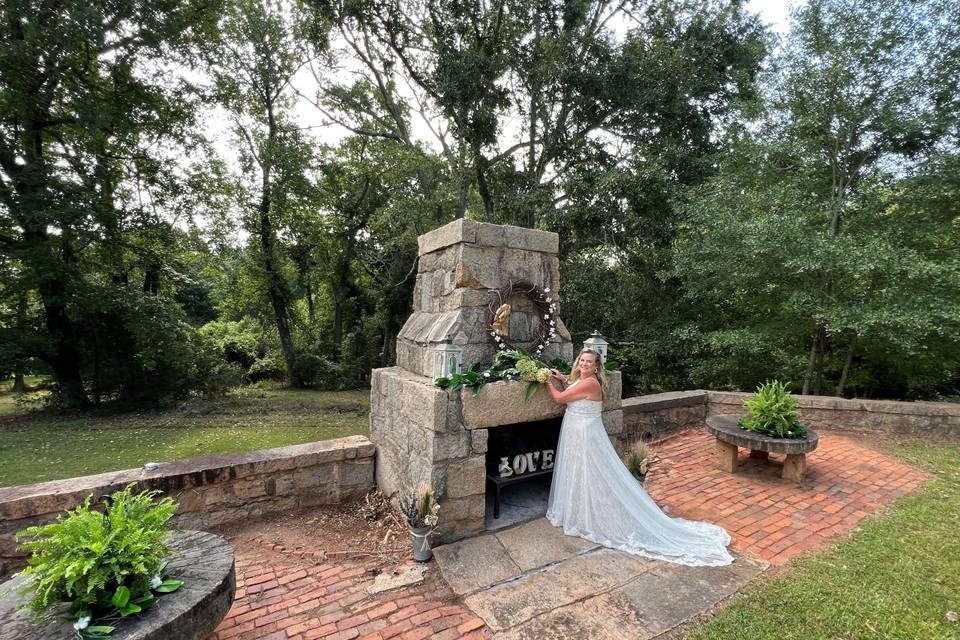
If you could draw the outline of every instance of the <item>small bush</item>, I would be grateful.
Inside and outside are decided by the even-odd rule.
[[[798,403],[796,398],[789,393],[784,383],[775,380],[761,384],[758,388],[755,396],[743,403],[748,415],[740,423],[741,428],[750,431],[764,434],[777,438],[797,439],[806,437],[806,430],[800,422],[797,410]]]
[[[125,489],[114,493],[103,513],[91,508],[91,498],[53,523],[29,528],[17,533],[17,538],[29,537],[18,548],[31,553],[27,567],[20,574],[30,576],[24,592],[34,592],[28,607],[39,614],[63,602],[71,602],[70,619],[79,621],[80,636],[91,635],[94,628],[102,635],[111,627],[88,627],[89,620],[108,615],[131,616],[154,603],[153,590],[162,593],[176,590],[183,582],[159,579],[164,567],[164,557],[171,552],[165,543],[173,530],[168,523],[178,506],[169,498],[154,501],[160,491],[148,491],[134,494],[132,484]]]

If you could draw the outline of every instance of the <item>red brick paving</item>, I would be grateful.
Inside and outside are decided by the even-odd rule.
[[[653,498],[674,516],[711,521],[725,527],[731,535],[733,548],[762,558],[776,565],[781,565],[798,553],[821,548],[854,528],[862,518],[921,486],[929,478],[926,474],[847,437],[822,432],[818,450],[807,455],[807,472],[803,485],[781,479],[782,456],[771,455],[770,461],[749,458],[747,450],[740,450],[740,466],[736,474],[721,472],[715,461],[715,438],[704,431],[689,429],[654,447],[662,460],[654,468],[646,487]]]
[[[823,547],[854,528],[862,518],[922,485],[929,476],[849,437],[822,432],[819,448],[807,456],[807,476],[802,485],[780,479],[781,457],[773,456],[770,461],[749,458],[743,449],[737,474],[723,473],[716,464],[714,437],[697,429],[679,433],[655,447],[661,459],[646,485],[652,496],[673,515],[718,523],[731,533],[733,548],[781,565],[798,553]],[[391,559],[380,556],[331,558],[331,552],[304,550],[294,553],[279,545],[260,546],[256,544],[240,544],[237,550],[237,591],[234,606],[209,640],[310,640],[315,638],[372,640],[432,638],[443,640],[491,638],[491,630],[456,598],[431,562],[422,584],[369,596],[364,589],[373,583],[375,572],[391,568]]]
[[[237,588],[234,606],[208,640],[310,640],[318,637],[333,640],[413,640],[427,637],[442,640],[476,640],[490,638],[492,633],[482,620],[471,613],[456,597],[439,576],[436,565],[431,563],[421,584],[370,596],[365,589],[374,582],[375,572],[395,567],[382,557],[328,560],[302,558],[269,549],[251,548],[247,545],[238,548],[236,558]],[[413,562],[408,561],[397,568],[402,569]]]

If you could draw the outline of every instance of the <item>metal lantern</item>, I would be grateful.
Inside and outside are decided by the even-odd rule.
[[[433,364],[432,371],[434,380],[447,377],[461,372],[461,366],[463,351],[461,348],[448,342],[441,342],[436,345],[433,350]]]
[[[584,341],[583,345],[584,349],[588,349],[599,354],[601,363],[606,363],[608,343],[600,333],[595,330],[588,339]]]

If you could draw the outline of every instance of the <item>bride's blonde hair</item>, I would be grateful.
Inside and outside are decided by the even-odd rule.
[[[605,400],[607,397],[607,389],[608,385],[605,373],[602,359],[599,353],[590,349],[584,349],[578,355],[574,362],[569,379],[571,383],[579,379],[579,362],[581,357],[585,354],[593,354],[596,365],[596,371],[595,376],[600,386],[602,398]]]

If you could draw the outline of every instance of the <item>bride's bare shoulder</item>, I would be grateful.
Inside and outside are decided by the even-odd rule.
[[[585,378],[580,380],[581,384],[580,389],[589,393],[590,399],[599,399],[602,395],[602,390],[598,380],[592,377],[590,378]],[[596,398],[592,397],[596,395]]]

